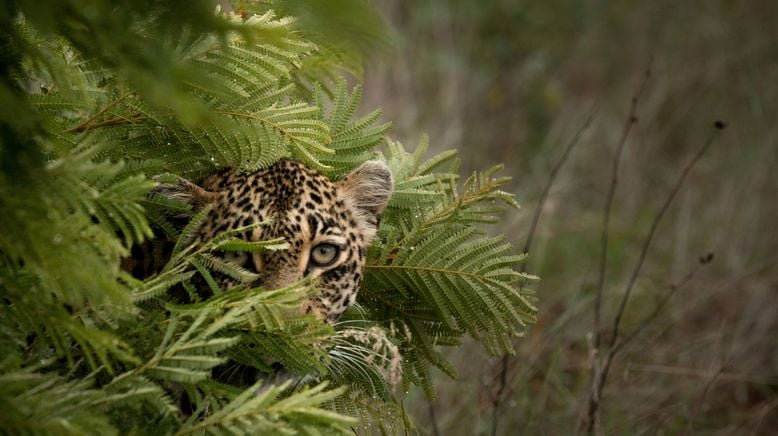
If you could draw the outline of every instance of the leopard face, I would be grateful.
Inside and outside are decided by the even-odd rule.
[[[393,183],[390,169],[381,161],[368,161],[339,181],[333,181],[321,174],[297,162],[282,160],[268,168],[249,175],[231,169],[207,178],[200,186],[190,184],[181,191],[196,208],[211,204],[210,213],[199,229],[201,239],[209,239],[224,231],[262,222],[269,223],[258,227],[244,237],[252,242],[282,237],[289,245],[287,250],[230,254],[229,260],[258,273],[261,279],[252,285],[270,290],[286,287],[308,276],[317,279],[319,293],[300,308],[303,313],[312,314],[329,323],[334,323],[355,300],[363,275],[366,251],[375,235],[381,214],[391,196]]]

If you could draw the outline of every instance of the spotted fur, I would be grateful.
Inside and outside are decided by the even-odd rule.
[[[179,190],[179,197],[185,197],[197,208],[210,204],[212,208],[198,232],[202,239],[209,239],[224,231],[266,221],[270,224],[257,227],[246,239],[257,241],[280,237],[290,244],[287,250],[237,255],[230,260],[259,273],[261,280],[251,285],[260,285],[267,289],[276,289],[288,286],[308,275],[318,279],[319,294],[303,304],[302,311],[316,316],[333,324],[355,300],[363,276],[366,251],[376,231],[381,213],[389,200],[393,186],[391,173],[385,164],[379,161],[368,161],[339,181],[332,181],[323,175],[297,162],[282,160],[268,168],[251,174],[228,170],[208,178],[199,186],[186,182]],[[338,254],[330,265],[317,265],[311,255],[313,249],[326,245],[337,247]]]

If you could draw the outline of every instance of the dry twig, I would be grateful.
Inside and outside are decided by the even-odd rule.
[[[613,201],[618,183],[618,177],[621,157],[632,127],[638,122],[637,111],[638,104],[646,88],[650,75],[650,62],[638,90],[632,98],[628,115],[626,120],[613,158],[609,186],[604,209],[601,231],[601,245],[598,276],[594,304],[594,324],[593,341],[590,359],[593,373],[593,381],[599,379],[601,371],[599,352],[601,339],[601,318],[602,298],[605,286],[605,277],[608,253],[609,229]],[[593,383],[591,387],[591,393],[589,399],[587,433],[593,434],[595,422],[594,418],[599,407],[600,395],[599,387]]]
[[[592,377],[587,418],[587,433],[593,436],[600,411],[601,393],[607,380],[608,374],[615,356],[623,347],[619,342],[620,324],[630,298],[632,290],[637,280],[659,224],[683,185],[687,177],[695,165],[707,151],[712,144],[718,132],[722,130],[725,126],[723,122],[717,121],[713,124],[715,129],[711,134],[706,142],[686,165],[659,211],[653,220],[649,231],[643,242],[639,257],[632,271],[626,286],[612,325],[610,340],[608,344],[608,353],[603,363],[599,358],[598,344],[595,340],[592,356]],[[629,335],[626,340],[630,340],[645,326],[641,324],[636,331]],[[646,323],[650,322],[659,312],[652,314],[647,318]],[[666,300],[674,293],[672,289]],[[599,332],[595,332],[595,337],[599,336]],[[664,304],[660,303],[660,311]]]

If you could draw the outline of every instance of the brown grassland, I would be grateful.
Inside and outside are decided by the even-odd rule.
[[[531,2],[424,1],[378,3],[397,33],[397,49],[388,62],[378,63],[366,74],[366,107],[380,106],[395,124],[392,135],[410,145],[426,130],[434,147],[460,149],[465,171],[504,161],[522,209],[508,213],[499,229],[516,247],[523,248],[540,206],[527,269],[543,278],[535,290],[540,298],[539,319],[525,339],[517,340],[518,354],[507,359],[486,356],[477,344],[468,344],[449,353],[460,373],[455,381],[440,374],[436,399],[413,395],[408,406],[420,418],[419,427],[428,434],[586,434],[589,416],[599,417],[592,431],[599,434],[775,434],[778,430],[778,203],[778,118],[778,10],[772,1],[652,2],[577,2],[570,0]],[[616,348],[597,406],[591,409],[593,366],[601,371],[613,342]],[[613,191],[607,231],[602,231],[609,191]],[[675,198],[669,198],[684,169],[689,172]],[[710,140],[710,146],[692,167],[692,157]],[[601,307],[597,331],[594,318],[600,289]],[[603,263],[603,237],[607,238],[607,262]],[[617,314],[619,338],[612,341]],[[671,199],[665,215],[659,215],[663,204]],[[548,196],[540,197],[550,180]],[[613,164],[619,162],[614,183]],[[645,260],[637,266],[645,246]]]

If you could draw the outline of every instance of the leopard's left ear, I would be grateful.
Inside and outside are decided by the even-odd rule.
[[[198,211],[215,201],[218,195],[217,193],[209,191],[181,177],[177,177],[174,183],[162,183],[153,190],[154,193],[173,199],[180,200],[191,205],[194,211]]]
[[[359,167],[348,174],[339,184],[342,191],[352,202],[355,206],[371,214],[377,218],[385,208],[392,194],[393,188],[393,180],[391,172],[387,165],[383,161],[374,160],[365,162]]]

